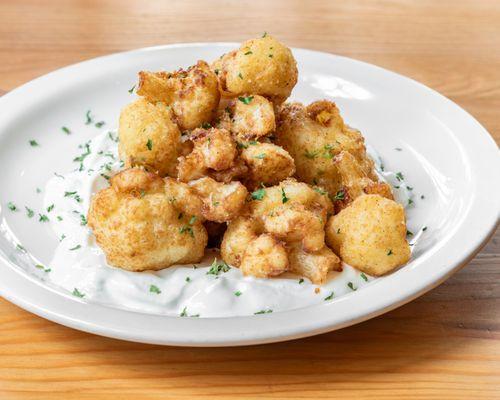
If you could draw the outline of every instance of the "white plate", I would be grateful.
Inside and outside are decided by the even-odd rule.
[[[500,200],[498,180],[500,168],[497,146],[482,126],[466,112],[449,100],[417,82],[380,68],[347,58],[301,49],[293,50],[299,65],[299,81],[292,95],[293,99],[305,102],[323,98],[336,100],[347,123],[360,129],[368,141],[381,155],[389,170],[403,171],[416,193],[415,207],[410,212],[410,228],[428,227],[415,249],[411,262],[400,270],[357,291],[321,305],[257,316],[222,318],[177,318],[129,311],[80,300],[26,272],[16,250],[16,244],[21,243],[33,257],[43,262],[49,262],[58,241],[48,226],[6,209],[6,203],[13,201],[20,206],[42,207],[42,196],[34,190],[42,186],[55,172],[72,170],[71,159],[76,145],[98,133],[96,128],[84,124],[86,111],[91,109],[97,119],[107,121],[109,127],[115,127],[120,108],[132,100],[128,90],[136,83],[136,73],[140,70],[174,69],[192,64],[199,59],[212,60],[236,46],[228,43],[185,44],[150,48],[98,58],[56,71],[33,81],[0,98],[0,185],[1,189],[0,264],[0,294],[15,304],[47,319],[78,329],[111,337],[149,343],[200,346],[229,346],[279,341],[302,337],[345,327],[391,310],[435,287],[471,259],[492,233],[498,221]],[[60,130],[63,125],[72,127],[74,134],[65,136]],[[42,146],[36,149],[29,146],[29,139],[36,139]]]

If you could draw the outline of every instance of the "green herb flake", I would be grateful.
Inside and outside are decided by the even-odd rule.
[[[328,301],[333,299],[334,297],[334,293],[332,290],[331,294],[324,298],[324,301]]]
[[[47,212],[49,213],[54,209],[55,205],[53,204],[52,204],[48,207],[47,208]]]
[[[179,229],[179,232],[182,234],[187,232],[193,239],[194,237],[194,233],[192,227],[184,225],[184,226]]]
[[[16,246],[17,249],[24,253],[26,252],[26,250],[22,245],[18,244]]]
[[[193,225],[195,222],[197,218],[196,216],[192,216],[189,221],[189,225]]]
[[[414,203],[412,199],[408,199],[408,206],[412,205]]]
[[[33,217],[35,213],[34,212],[31,208],[25,206],[26,211],[28,218],[32,218]]]
[[[269,58],[273,58],[273,54],[269,54],[268,56]]]
[[[262,154],[258,154],[257,156],[254,156],[254,158],[259,159],[264,159],[266,155],[265,153],[260,153]]]
[[[85,216],[86,215],[80,214],[80,219],[81,221],[80,225],[84,226],[87,225],[87,220]]]
[[[74,251],[80,249],[81,247],[81,245],[78,245],[74,246],[75,247],[69,249],[70,251]]]
[[[149,151],[151,151],[153,146],[153,141],[150,139],[149,138],[146,144],[146,148],[147,147]]]
[[[57,220],[60,221],[64,220],[63,219],[61,216],[57,216]]]
[[[44,214],[39,214],[39,222],[48,222],[49,220],[49,218]]]
[[[265,31],[262,36],[262,38],[265,38],[267,36],[267,32]]]
[[[92,123],[93,121],[91,114],[91,110],[88,110],[86,113],[86,120],[85,124],[88,125]]]
[[[128,91],[129,94],[132,94],[133,93],[136,86],[135,83]]]
[[[348,282],[347,285],[352,291],[356,291],[357,289],[352,282]]]
[[[302,279],[301,277],[298,282],[300,284],[302,284],[304,281],[303,277]]]
[[[392,249],[389,249],[387,253],[387,256],[393,255],[393,253]]]
[[[243,80],[243,77],[240,71],[238,74],[238,77]]]
[[[321,195],[326,195],[327,193],[326,191],[321,188],[317,187],[315,187],[314,190]]]
[[[242,295],[242,292],[238,290],[239,291],[234,292],[234,294],[237,298],[238,297]]]
[[[406,185],[406,189],[410,191],[414,190],[413,189],[413,187],[407,186]]]
[[[95,127],[100,128],[105,125],[105,121],[100,121],[96,123],[95,122]]]
[[[161,292],[161,290],[156,286],[157,285],[151,284],[149,288],[149,292],[151,293],[160,294]]]
[[[267,314],[272,313],[273,311],[272,309],[268,309],[266,310],[261,310],[257,312],[254,313],[254,315]]]
[[[422,195],[420,197],[422,200],[426,198],[424,197],[426,196]]]
[[[264,197],[266,193],[265,189],[263,188],[261,188],[251,193],[251,196],[252,200],[262,200]]]
[[[42,190],[41,189],[37,187],[36,189],[36,193],[38,193],[38,194],[42,192]]]
[[[35,140],[29,140],[29,144],[33,147],[38,147],[39,145],[39,143]]]
[[[362,272],[360,275],[363,280],[367,282],[368,281],[368,277]]]
[[[191,282],[191,278],[189,276],[185,278],[185,280],[187,283]]]
[[[424,226],[422,229],[422,231],[426,231],[428,229],[427,226]]]
[[[334,201],[339,200],[344,200],[345,198],[345,192],[343,190],[339,190],[333,198]]]
[[[287,197],[285,192],[283,187],[281,190],[282,202],[284,205],[287,201],[288,203],[289,198]]]
[[[206,122],[205,122],[201,124],[201,127],[204,129],[208,129],[212,128],[212,125],[210,123]]]
[[[396,174],[396,178],[400,181],[403,181],[404,180],[404,176],[401,172],[397,172]]]
[[[16,205],[12,202],[8,202],[7,205],[8,209],[12,211],[17,211],[18,209]]]
[[[81,292],[76,288],[75,287],[72,293],[72,295],[73,295],[77,297],[82,298],[86,295],[85,294]]]
[[[250,51],[245,52],[244,55],[248,55],[253,54],[253,52],[249,50]]]
[[[313,159],[317,157],[319,152],[317,151],[312,151],[306,150],[304,154],[305,157],[309,159]]]
[[[218,262],[217,258],[214,258],[214,260],[208,272],[207,271],[207,275],[215,275],[217,276],[221,274],[221,273],[225,273],[229,271],[230,269],[229,265],[224,261]]]
[[[40,264],[36,264],[35,266],[36,268],[41,270],[45,272],[46,273],[47,273],[51,272],[51,268],[47,268],[44,266]]]
[[[407,230],[406,233],[407,236],[413,236],[413,233],[411,231]]]
[[[397,151],[401,151],[404,149],[397,147],[394,149]]]
[[[68,135],[71,134],[71,130],[65,126],[61,127],[61,129],[64,133]]]
[[[246,97],[238,97],[238,100],[247,105],[250,104],[254,97],[255,96],[248,96]]]

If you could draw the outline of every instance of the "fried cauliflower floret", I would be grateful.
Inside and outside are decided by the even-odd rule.
[[[207,241],[207,233],[203,226],[201,217],[191,213],[199,207],[188,204],[199,201],[190,188],[167,177],[168,185],[157,175],[138,168],[132,168],[115,175],[110,181],[111,186],[98,192],[91,200],[88,216],[88,225],[93,231],[97,242],[104,252],[109,264],[129,271],[159,270],[173,265],[197,262],[202,259]]]
[[[242,141],[266,136],[273,132],[276,128],[273,104],[264,97],[257,95],[243,95],[229,101],[224,106],[219,108],[219,125],[229,130],[237,140]]]
[[[372,161],[367,155],[363,137],[359,132],[347,126],[341,117],[338,108],[331,102],[324,100],[315,102],[306,107],[299,103],[285,104],[281,107],[278,113],[278,120],[276,132],[276,143],[284,148],[295,159],[296,175],[299,180],[325,188],[331,196],[335,196],[342,186],[342,178],[332,159],[342,151],[346,151],[353,155],[363,173],[373,180],[377,180]]]
[[[295,165],[293,159],[287,151],[280,147],[270,143],[261,143],[257,142],[242,150],[240,157],[244,160],[249,169],[246,180],[249,187],[255,187],[261,184],[268,185],[273,185],[278,183],[295,174]]]
[[[204,129],[198,128],[191,133],[191,137],[194,145],[193,151],[187,155],[179,158],[178,173],[178,179],[185,182],[203,177],[211,170],[216,171],[223,171],[231,168],[234,164],[237,153],[236,144],[230,134],[227,130],[214,128]]]
[[[245,204],[246,198],[248,193],[246,187],[239,182],[233,182],[225,184],[216,181],[209,177],[205,177],[188,183],[189,185],[203,201],[202,214],[207,220],[217,222],[225,222],[229,221],[237,216]]]
[[[288,256],[283,242],[277,240],[274,236],[267,234],[262,234],[254,240],[250,242],[244,253],[240,268],[243,275],[249,275],[260,278],[266,278],[279,275],[288,270],[289,264]]]
[[[321,284],[325,283],[326,277],[329,271],[342,271],[341,262],[339,258],[332,250],[325,246],[315,252],[307,252],[295,243],[294,245],[290,246],[289,253],[290,271],[307,278],[317,284]]]
[[[362,195],[354,200],[350,206],[330,218],[326,228],[327,243],[346,263],[366,273],[377,276],[382,275],[406,263],[410,258],[410,248],[406,238],[406,224],[404,210],[402,206],[394,201],[378,195]]]
[[[261,223],[257,220],[246,215],[243,215],[233,220],[229,223],[221,245],[221,256],[225,262],[236,267],[240,266],[246,249],[262,232]]]
[[[152,104],[143,99],[139,99],[122,109],[119,121],[119,153],[126,167],[140,165],[162,176],[175,176],[178,156],[181,150],[180,132],[172,117],[170,110],[162,103]]]
[[[347,206],[356,198],[364,194],[378,194],[389,199],[394,200],[391,188],[387,183],[381,182],[375,182],[366,175],[353,155],[347,151],[343,151],[335,156],[333,160],[334,165],[336,166],[341,178],[342,186],[338,192],[334,200],[334,204],[336,213]]]
[[[217,60],[212,67],[217,74],[222,91],[230,97],[239,96],[248,93],[265,96],[277,102],[282,102],[289,96],[297,81],[298,73],[296,62],[290,49],[268,34],[261,38],[249,40],[243,43],[238,50],[233,51],[223,56],[221,60]]]
[[[181,130],[189,130],[199,127],[202,123],[211,121],[219,103],[220,96],[217,77],[206,62],[200,61],[195,65],[190,67],[186,70],[181,69],[172,73],[164,72],[152,72],[140,71],[139,76],[138,95],[142,96],[152,103],[161,102],[171,106],[177,122]]]
[[[231,222],[224,236],[221,248],[223,259],[228,263],[241,268],[245,265],[246,274],[262,277],[271,276],[290,267],[293,271],[309,278],[315,283],[323,283],[329,271],[340,268],[339,260],[325,245],[324,227],[327,215],[333,208],[329,199],[306,184],[288,178],[278,185],[267,188],[261,188],[252,193],[252,199],[243,211],[241,216]],[[280,255],[282,246],[287,256],[287,263],[281,262],[274,264],[268,262],[275,250]],[[266,236],[261,252],[251,252],[262,248],[254,244],[261,236]],[[298,265],[303,261],[305,265]],[[256,267],[252,268],[253,263]]]

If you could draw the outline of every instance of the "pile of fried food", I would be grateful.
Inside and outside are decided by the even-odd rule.
[[[127,168],[110,179],[110,187],[100,191],[92,199],[88,216],[88,223],[111,265],[132,271],[157,270],[176,264],[196,263],[201,260],[208,243],[220,247],[223,261],[240,269],[243,274],[261,278],[274,277],[288,271],[309,279],[316,284],[324,283],[330,270],[341,270],[341,261],[371,275],[382,275],[407,262],[410,257],[404,209],[394,201],[391,187],[378,179],[360,132],[346,125],[333,101],[321,100],[308,105],[285,102],[297,82],[298,70],[292,51],[270,35],[243,42],[239,49],[223,55],[211,64],[201,61],[185,70],[170,72],[140,72],[137,93],[140,97],[122,110],[119,122],[119,153]]]

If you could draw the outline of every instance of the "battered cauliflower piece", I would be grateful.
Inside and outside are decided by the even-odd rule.
[[[247,185],[253,188],[261,184],[268,185],[272,185],[277,184],[282,181],[291,176],[295,173],[295,164],[293,159],[287,151],[276,145],[269,143],[262,143],[256,142],[248,145],[241,152],[240,158],[244,160],[249,169],[246,179]]]
[[[315,252],[307,252],[299,246],[295,245],[290,246],[289,253],[290,271],[307,278],[317,284],[321,284],[325,283],[327,275],[329,271],[341,271],[342,269],[340,259],[334,253],[332,250],[325,246]]]
[[[326,229],[327,243],[341,258],[346,263],[368,274],[378,276],[385,274],[406,263],[410,258],[410,248],[406,238],[407,231],[404,210],[402,206],[394,201],[378,195],[362,195],[354,200],[351,205],[329,219]]]
[[[100,191],[92,198],[88,214],[88,225],[92,229],[98,244],[103,250],[109,264],[129,271],[159,270],[175,264],[195,263],[202,259],[207,242],[207,233],[202,224],[202,215],[197,213],[200,206],[198,197],[187,185],[179,183],[170,178],[166,178],[166,182],[157,175],[138,168],[131,168],[123,171],[111,178],[109,187]]]
[[[366,175],[353,155],[347,151],[343,151],[332,159],[341,177],[342,187],[337,193],[334,198],[334,205],[336,213],[346,207],[356,198],[364,194],[378,194],[391,200],[394,200],[391,187],[387,183],[381,182],[375,182]]]
[[[222,258],[228,263],[245,269],[245,274],[259,277],[274,276],[291,268],[295,272],[307,277],[316,284],[324,282],[329,271],[340,268],[338,258],[326,247],[324,230],[327,214],[334,209],[329,199],[306,184],[288,178],[276,186],[259,189],[252,193],[251,199],[241,216],[229,223],[221,246]],[[283,262],[281,255],[285,251],[287,263]],[[276,263],[270,261],[274,256]]]
[[[207,220],[221,223],[229,221],[237,216],[244,206],[248,192],[244,185],[239,182],[233,182],[225,184],[216,181],[209,177],[205,177],[188,183],[189,185],[203,201],[202,214]]]
[[[377,181],[372,160],[367,156],[363,137],[359,132],[347,126],[341,117],[338,109],[334,103],[324,100],[315,102],[306,107],[299,103],[283,104],[278,113],[278,120],[276,132],[276,143],[284,148],[295,159],[296,175],[299,180],[325,188],[331,196],[335,196],[342,186],[342,178],[332,159],[342,151],[346,151],[353,155],[363,173],[373,181]]]
[[[268,34],[260,38],[249,40],[243,43],[240,48],[225,55],[211,66],[218,76],[220,87],[224,95],[231,97],[240,96],[248,93],[265,96],[276,102],[283,102],[291,93],[297,81],[298,73],[296,62],[290,49]]]
[[[217,77],[205,61],[200,61],[195,65],[190,67],[186,70],[181,69],[172,73],[166,72],[152,72],[140,71],[139,76],[138,95],[142,96],[152,103],[161,102],[171,106],[177,122],[181,130],[190,130],[200,126],[204,123],[211,121],[217,108],[220,97]]]
[[[176,176],[177,159],[181,150],[180,132],[172,117],[171,111],[162,103],[152,104],[143,99],[139,99],[124,108],[121,112],[119,122],[119,153],[126,167],[143,166],[152,172],[156,172],[161,176]]]
[[[279,275],[288,270],[289,264],[288,256],[283,242],[277,240],[274,236],[267,234],[262,234],[254,240],[250,242],[244,253],[243,259],[240,266],[241,272],[245,275],[249,275],[260,278],[266,278]]]
[[[204,129],[198,128],[191,133],[191,138],[194,145],[193,151],[187,155],[179,158],[178,173],[178,179],[184,182],[200,178],[208,174],[209,170],[218,171],[223,171],[233,167],[237,153],[236,144],[227,130],[214,128]]]
[[[255,95],[244,95],[229,101],[224,106],[219,108],[219,126],[223,127],[229,130],[237,140],[242,141],[266,136],[272,133],[276,129],[274,108],[272,103],[263,96]]]

